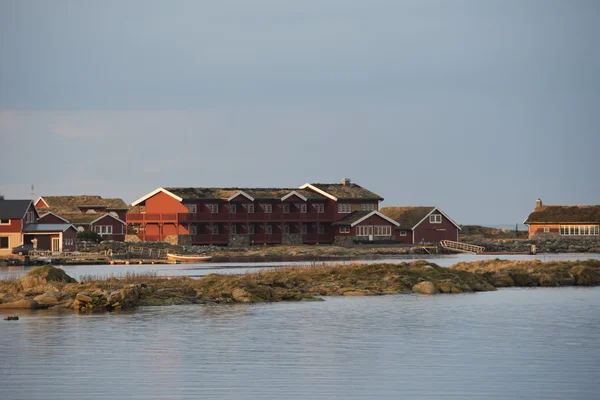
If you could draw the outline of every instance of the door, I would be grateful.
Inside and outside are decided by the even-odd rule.
[[[369,241],[373,241],[374,240],[373,227],[374,226],[368,226],[368,229]]]
[[[59,252],[60,250],[60,238],[52,238],[52,251],[55,252]]]

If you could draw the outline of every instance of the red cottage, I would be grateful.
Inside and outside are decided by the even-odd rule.
[[[0,200],[0,255],[8,255],[12,253],[13,248],[23,245],[32,245],[35,241],[35,245],[38,250],[50,250],[55,252],[76,251],[76,230],[73,225],[66,223],[40,224],[38,221],[39,215],[31,200]]]
[[[358,229],[347,231],[345,227],[333,223],[361,213],[352,223],[369,213],[369,220],[362,220],[359,224],[373,227],[375,223],[392,227],[394,223],[377,212],[379,201],[383,200],[380,196],[345,179],[339,184],[306,184],[299,188],[203,188],[199,187],[179,188],[159,188],[134,202],[132,210],[127,215],[128,232],[134,232],[142,241],[165,241],[182,244],[215,244],[222,245],[285,244],[338,243],[353,239]],[[364,237],[373,240],[384,237],[370,234],[368,227]],[[381,216],[379,221],[370,218],[377,215]]]
[[[404,244],[433,243],[445,240],[458,241],[458,234],[460,227],[440,209],[436,207],[404,207],[390,206],[381,209],[381,213],[395,221],[399,224],[396,230],[395,235],[397,241]]]
[[[36,208],[43,213],[39,219],[39,223],[47,224],[60,223],[71,223],[75,225],[78,231],[94,231],[100,235],[106,240],[124,241],[125,237],[125,217],[129,208],[122,199],[110,198],[103,198],[99,196],[82,195],[78,196],[48,196],[40,197],[35,203]]]
[[[577,238],[578,237],[600,237],[600,205],[578,205],[572,206],[556,205],[544,206],[539,198],[534,210],[523,223],[528,225],[530,239],[535,237],[540,238],[556,236],[561,236]]]

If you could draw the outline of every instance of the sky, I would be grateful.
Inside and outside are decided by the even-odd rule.
[[[595,0],[560,1],[548,0],[314,0],[128,1],[0,0],[0,193],[7,198],[31,198],[34,184],[34,196],[91,194],[123,198],[128,204],[160,186],[297,187],[308,182],[339,182],[344,176],[386,198],[382,205],[437,205],[460,224],[521,224],[540,197],[545,204],[600,204],[600,180],[597,176],[600,141],[600,2]]]

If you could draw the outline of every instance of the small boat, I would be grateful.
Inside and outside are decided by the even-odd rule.
[[[167,253],[167,256],[168,260],[175,261],[190,263],[203,262],[212,260],[212,256],[194,255],[182,255]]]

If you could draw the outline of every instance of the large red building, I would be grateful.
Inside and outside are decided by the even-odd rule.
[[[137,235],[142,241],[163,241],[182,244],[217,244],[224,245],[277,244],[348,243],[357,239],[372,240],[393,239],[398,223],[377,211],[382,197],[345,179],[339,184],[306,184],[297,188],[159,188],[132,203],[132,208],[126,218],[128,232]]]

